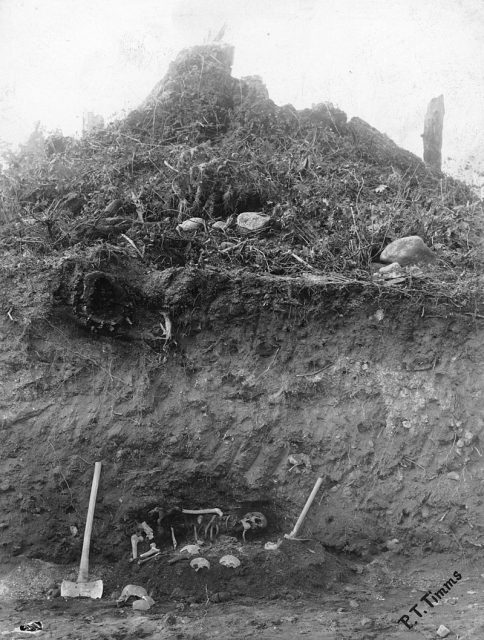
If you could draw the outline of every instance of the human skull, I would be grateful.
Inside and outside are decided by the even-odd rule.
[[[200,549],[199,545],[187,545],[180,549],[180,553],[186,552],[190,555],[196,555],[200,553]]]
[[[194,559],[190,562],[190,566],[196,570],[198,572],[200,569],[205,568],[209,569],[210,565],[209,561],[202,557],[198,557]]]
[[[137,585],[129,584],[123,588],[122,592],[120,596],[117,600],[118,607],[128,605],[128,600],[145,599],[149,596],[148,595],[146,589]]]
[[[254,530],[261,529],[265,529],[267,526],[267,520],[265,516],[260,512],[250,512],[245,515],[241,520],[244,529],[250,529]]]
[[[226,567],[235,568],[239,567],[241,563],[239,559],[236,557],[232,555],[226,555],[221,558],[219,562]]]

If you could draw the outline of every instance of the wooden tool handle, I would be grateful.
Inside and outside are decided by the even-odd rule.
[[[78,578],[78,582],[87,582],[89,569],[89,555],[91,535],[96,501],[102,463],[100,461],[95,463],[94,474],[91,489],[89,504],[84,533],[83,545]]]
[[[307,500],[305,505],[296,523],[292,532],[284,537],[290,538],[294,538],[299,531],[300,527],[301,527],[309,509],[323,481],[323,478],[319,477],[316,482],[310,495]]]

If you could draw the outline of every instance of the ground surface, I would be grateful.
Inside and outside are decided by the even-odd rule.
[[[25,584],[26,566],[12,578],[12,565],[2,573],[10,577],[0,583],[4,591],[0,612],[1,633],[4,638],[20,637],[11,630],[24,621],[41,619],[45,629],[42,638],[96,640],[100,638],[117,640],[135,638],[206,640],[214,638],[280,638],[287,640],[297,637],[319,640],[403,640],[434,639],[439,625],[445,625],[451,632],[448,638],[463,640],[481,640],[484,634],[484,558],[463,553],[422,555],[415,550],[403,555],[383,554],[364,563],[344,561],[354,569],[346,579],[309,593],[302,583],[297,588],[268,592],[262,597],[252,597],[250,593],[232,597],[228,602],[218,603],[211,601],[208,575],[192,577],[199,598],[194,598],[181,587],[170,596],[160,597],[150,612],[134,612],[128,608],[118,609],[113,598],[116,594],[107,594],[101,601],[52,599],[39,597],[42,587]],[[423,617],[410,613],[409,624],[419,623],[410,631],[397,621],[429,591],[436,592],[453,574],[456,570],[463,576],[431,611],[425,612],[424,606],[417,606]],[[41,571],[35,566],[36,576],[45,575],[46,581],[65,572],[67,568],[45,565]],[[22,592],[24,597],[11,599],[17,592]],[[307,554],[313,543],[304,543]],[[5,595],[7,581],[10,596]],[[251,565],[249,573],[258,570]],[[323,564],[321,574],[326,572]]]

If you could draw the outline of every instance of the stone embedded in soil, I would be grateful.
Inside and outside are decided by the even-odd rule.
[[[381,262],[390,263],[397,263],[403,266],[419,264],[423,264],[435,261],[436,257],[430,249],[419,236],[408,236],[396,240],[389,244],[382,252],[380,258]]]
[[[176,624],[177,623],[177,619],[175,615],[171,613],[168,613],[163,620],[163,622],[167,625],[172,626]]]
[[[153,605],[154,604],[154,600],[149,596],[145,596],[145,597],[134,601],[131,607],[135,610],[139,610],[146,611],[150,609]]]
[[[220,220],[215,222],[210,226],[214,229],[225,230],[228,225],[228,221],[222,221]]]
[[[177,225],[177,230],[185,232],[191,232],[195,231],[199,228],[204,226],[204,220],[201,218],[193,217]]]
[[[398,539],[394,538],[395,539],[387,540],[385,543],[386,548],[390,551],[397,551],[401,547],[400,543]]]
[[[457,481],[461,478],[460,477],[458,473],[453,471],[454,472],[451,472],[447,473],[447,477],[450,479]]]
[[[266,227],[269,223],[270,217],[266,215],[255,212],[243,212],[237,216],[237,225],[241,231],[246,232],[252,232],[259,231]]]
[[[448,628],[443,625],[440,625],[436,632],[437,634],[440,638],[444,638],[448,636],[451,632]]]
[[[393,262],[389,264],[382,267],[378,269],[378,273],[381,274],[391,274],[396,273],[401,274],[402,270],[401,265],[397,262]]]

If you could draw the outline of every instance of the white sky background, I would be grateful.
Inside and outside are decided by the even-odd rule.
[[[293,103],[298,109],[321,101],[331,101],[352,116],[357,115],[421,157],[423,120],[429,99],[445,94],[444,158],[451,156],[460,164],[474,153],[484,160],[484,0],[0,0],[0,140],[16,143],[26,140],[38,119],[48,129],[61,128],[66,136],[82,129],[82,111],[93,111],[107,117],[138,106],[166,71],[169,63],[183,47],[204,43],[226,23],[225,41],[235,45],[234,76],[260,74],[276,104]]]

